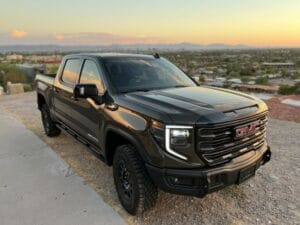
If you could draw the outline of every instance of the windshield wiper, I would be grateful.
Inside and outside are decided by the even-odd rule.
[[[141,88],[139,89],[135,89],[131,90],[121,91],[121,93],[125,93],[136,92],[146,92],[151,91],[151,89]]]
[[[191,86],[183,85],[175,85],[175,86],[159,87],[153,87],[152,89],[148,88],[141,88],[129,90],[121,91],[121,93],[139,92],[146,92],[154,90],[165,89],[176,88],[189,87]]]
[[[183,85],[176,85],[169,88],[180,88],[185,87],[189,87],[191,86]]]

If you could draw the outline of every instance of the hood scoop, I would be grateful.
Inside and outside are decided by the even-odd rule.
[[[227,116],[231,116],[229,117],[234,116],[241,115],[250,114],[256,112],[258,109],[259,108],[257,104],[251,106],[235,109],[227,111],[222,112]]]

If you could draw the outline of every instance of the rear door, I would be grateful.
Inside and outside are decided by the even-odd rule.
[[[76,83],[77,83],[82,64],[82,58],[70,58],[65,61],[64,67],[54,86],[54,102],[56,115],[59,120],[65,124],[73,129],[77,130],[78,126],[76,123],[77,119],[76,118],[76,113],[74,113],[74,108],[76,105],[73,96],[73,91]]]

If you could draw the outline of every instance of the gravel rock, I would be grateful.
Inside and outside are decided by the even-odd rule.
[[[128,215],[121,207],[114,188],[112,176],[112,169],[104,164],[82,145],[67,134],[63,133],[57,138],[47,138],[43,132],[39,111],[36,108],[36,97],[35,93],[26,93],[20,95],[0,97],[0,108],[9,112],[21,121],[54,149],[70,166],[74,171],[84,178],[85,182],[96,190],[103,198],[108,203],[126,219],[131,224],[225,224],[235,225],[240,224],[300,224],[300,182],[299,178],[300,170],[300,124],[298,123],[270,119],[269,122],[267,138],[273,153],[271,162],[260,168],[257,172],[255,177],[238,186],[234,185],[200,199],[192,197],[175,195],[159,192],[159,196],[157,204],[153,209],[145,213],[141,216],[133,217]]]

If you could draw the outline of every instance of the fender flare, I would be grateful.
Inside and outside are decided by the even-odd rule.
[[[119,127],[112,125],[108,125],[105,129],[105,136],[103,144],[105,157],[107,164],[112,164],[109,161],[107,156],[109,155],[109,149],[106,148],[107,140],[107,135],[109,132],[113,132],[127,140],[134,146],[141,157],[142,157],[143,161],[147,161],[148,159],[148,157],[141,142],[139,141],[137,137],[134,136],[134,134],[131,134],[127,131],[120,127]]]

